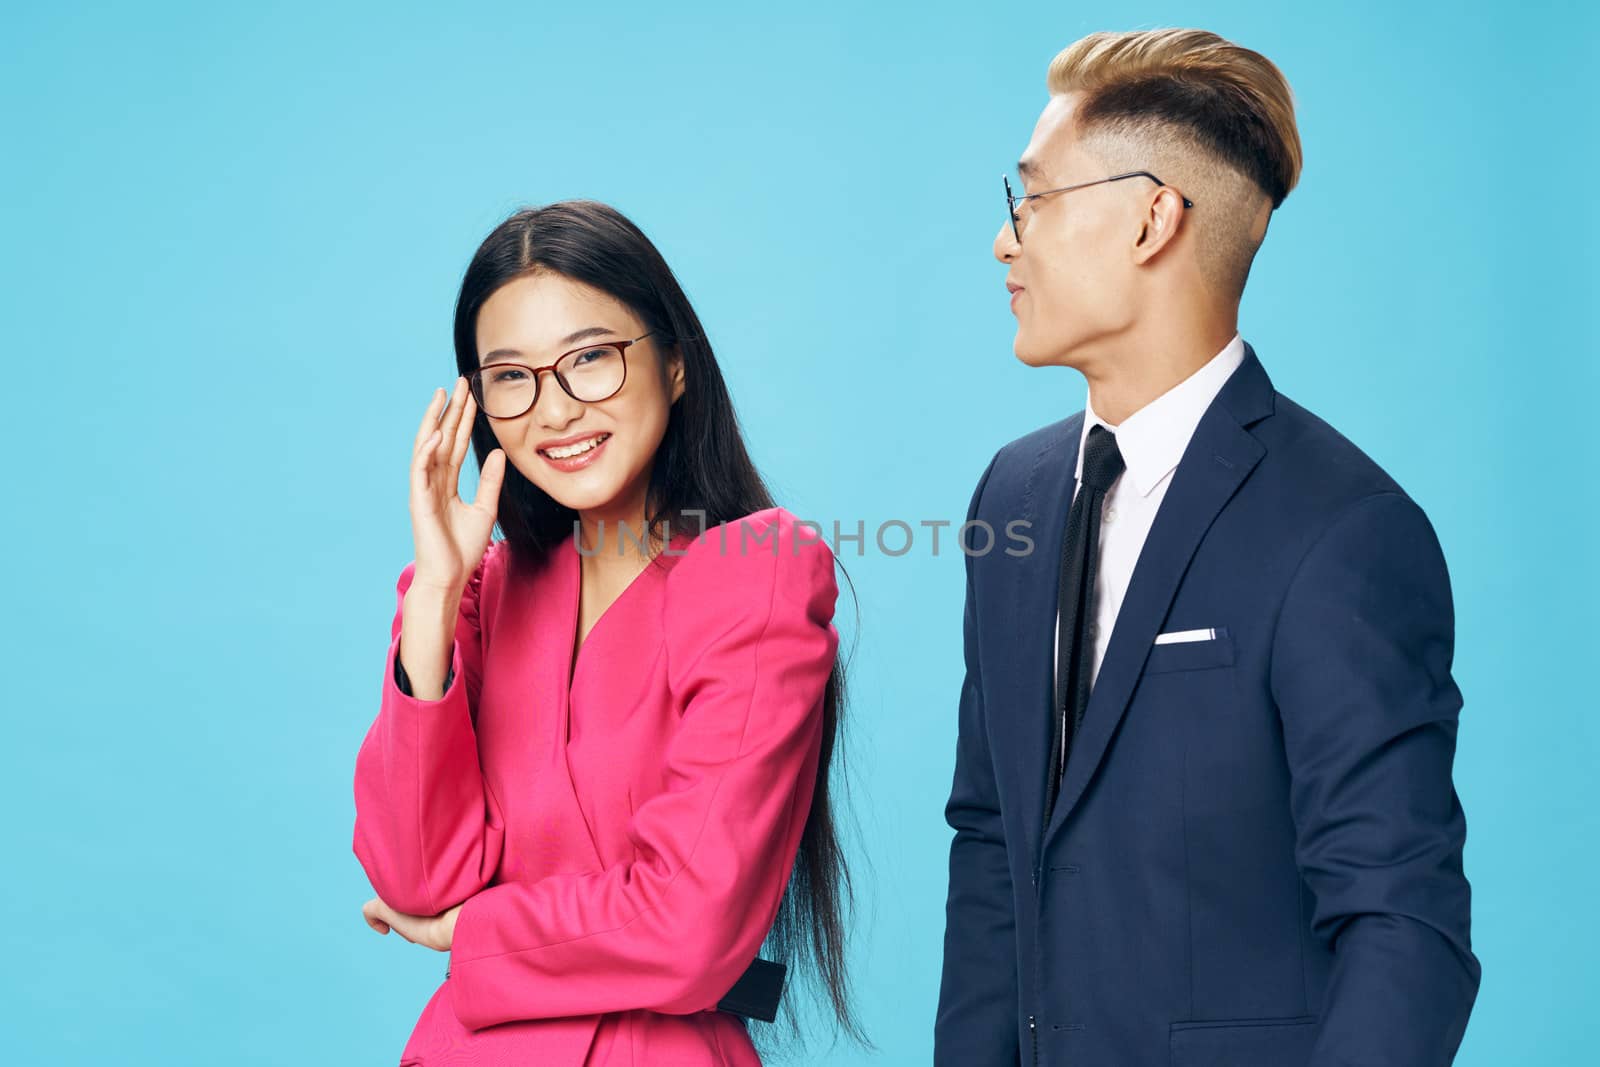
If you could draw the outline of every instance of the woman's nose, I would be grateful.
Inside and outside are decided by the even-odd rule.
[[[584,405],[569,395],[556,378],[553,370],[548,372],[548,376],[543,375],[536,400],[534,414],[543,425],[556,429],[562,428],[583,413]]]

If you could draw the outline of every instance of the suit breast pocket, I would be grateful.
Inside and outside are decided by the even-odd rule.
[[[1231,634],[1226,627],[1212,627],[1204,630],[1168,631],[1166,640],[1157,639],[1150,648],[1142,673],[1146,675],[1178,671],[1190,671],[1230,666],[1234,664],[1234,646]]]
[[[1305,1064],[1311,1055],[1317,1034],[1318,1016],[1299,1016],[1279,1019],[1229,1020],[1214,1022],[1184,1022],[1172,1024],[1170,1034],[1170,1062],[1173,1067],[1230,1067],[1237,1064]]]

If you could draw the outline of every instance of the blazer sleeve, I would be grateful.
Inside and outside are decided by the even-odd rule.
[[[934,1035],[934,1064],[1016,1063],[1019,1057],[1017,963],[1013,889],[986,719],[978,642],[979,626],[971,556],[967,556],[963,639],[965,674],[960,692],[955,767],[945,818],[955,832],[950,848],[942,975]],[[999,453],[980,477],[967,512],[969,523],[978,516],[984,490]]]
[[[690,545],[668,575],[665,604],[667,677],[683,713],[663,753],[666,787],[637,807],[626,830],[638,858],[602,870],[493,885],[465,901],[454,930],[449,979],[456,1016],[470,1030],[514,1020],[644,1009],[680,1015],[713,1009],[755,958],[774,921],[810,810],[822,741],[823,700],[839,640],[831,621],[836,597],[832,555],[820,539],[796,543],[794,520],[778,510],[776,547],[738,548],[736,529],[721,552],[715,526]]]
[[[1291,777],[1290,799],[1302,876],[1315,897],[1312,932],[1330,945],[1334,954],[1313,1057],[1315,1067],[1358,1063],[1418,1067],[1450,1064],[1460,1042],[1479,986],[1480,966],[1470,947],[1470,889],[1462,868],[1466,821],[1451,779],[1461,695],[1451,675],[1454,638],[1453,607],[1445,560],[1422,509],[1402,493],[1384,492],[1356,501],[1319,535],[1292,577],[1275,631],[1269,678],[1281,717]]]
[[[412,695],[399,660],[403,602],[414,576],[415,562],[406,565],[396,584],[397,601],[383,677],[379,712],[366,733],[356,759],[354,786],[356,814],[352,847],[378,896],[399,912],[433,916],[459,903],[488,883],[500,859],[504,825],[480,770],[474,724],[483,666],[480,603],[484,577],[503,541],[492,544],[465,587],[459,608],[446,689],[439,700],[421,700]]]

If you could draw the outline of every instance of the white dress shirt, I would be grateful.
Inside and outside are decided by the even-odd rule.
[[[1095,414],[1091,397],[1087,398],[1075,472],[1074,500],[1081,483],[1084,445],[1091,427],[1099,423],[1115,433],[1117,444],[1126,466],[1106,493],[1099,536],[1090,672],[1092,688],[1137,561],[1174,472],[1202,416],[1245,355],[1242,338],[1237,332],[1225,347],[1191,375],[1125,419],[1119,426],[1111,426]],[[1059,639],[1060,613],[1057,609],[1054,647]]]

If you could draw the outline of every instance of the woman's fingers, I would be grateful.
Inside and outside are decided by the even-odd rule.
[[[374,897],[363,905],[363,916],[369,926],[381,934],[386,934],[391,930],[408,942],[443,952],[450,951],[450,938],[453,933],[455,917],[460,905],[440,916],[419,916],[398,912],[380,898]]]
[[[441,507],[445,502],[442,493],[455,493],[455,485],[447,480],[447,471],[439,469],[447,464],[453,444],[456,427],[459,421],[464,379],[459,377],[435,429],[435,434],[429,437],[421,450],[425,458],[426,482],[433,494],[441,496]]]
[[[422,917],[408,915],[395,910],[380,898],[374,897],[363,906],[363,914],[369,926],[381,933],[386,933],[391,930],[407,941],[417,944],[420,934],[419,925],[423,922]]]
[[[363,917],[368,926],[380,934],[387,934],[391,929],[390,924],[383,918],[383,912],[387,906],[378,898],[373,898],[365,903],[362,908]]]
[[[438,424],[439,413],[444,403],[446,395],[443,388],[439,388],[435,391],[425,412],[414,440],[414,453],[421,450],[424,441]]]
[[[475,420],[476,402],[468,388],[452,444],[449,467],[452,477],[451,486],[459,486],[459,475],[461,466],[471,441],[471,436]]]
[[[430,481],[429,476],[434,445],[440,433],[436,428],[432,433],[420,440],[412,458],[410,470],[410,482],[413,500],[425,499],[429,489]]]
[[[444,441],[450,443],[442,451],[441,455],[448,456],[453,446],[456,432],[460,419],[462,406],[468,394],[464,378],[458,376],[451,388],[450,399],[439,425]]]
[[[440,413],[446,402],[446,394],[443,388],[436,389],[419,426],[415,440],[410,473],[411,488],[415,497],[426,493],[430,482],[429,474],[439,432]]]
[[[461,421],[461,408],[470,395],[466,390],[464,378],[458,376],[453,393],[449,394],[447,404],[445,391],[441,388],[436,391],[419,428],[414,449],[412,468],[412,486],[415,491],[424,492],[438,484],[431,475],[441,456],[448,457],[453,447],[456,430]],[[445,442],[450,442],[450,446],[444,448]]]
[[[486,457],[480,473],[476,492],[472,507],[487,511],[492,515],[496,514],[505,472],[506,456],[503,449],[496,448]]]

